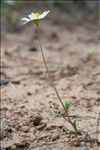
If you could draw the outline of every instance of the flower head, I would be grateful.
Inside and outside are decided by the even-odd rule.
[[[38,24],[39,23],[41,19],[42,19],[51,11],[47,10],[49,11],[45,11],[41,14],[37,13],[33,13],[32,11],[31,15],[30,13],[26,19],[25,17],[20,20],[26,21],[22,23],[25,24],[29,22],[29,21],[33,21],[33,23]]]

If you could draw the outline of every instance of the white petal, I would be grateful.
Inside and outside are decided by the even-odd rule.
[[[32,13],[29,15],[27,16],[32,20],[36,19],[36,15],[35,17]]]
[[[39,17],[39,19],[41,19],[45,17],[50,11],[48,10],[49,11],[44,11]]]
[[[21,18],[21,20],[26,21],[22,23],[25,24],[30,21],[32,21],[30,19],[26,18]]]
[[[30,21],[30,19],[28,18],[21,18],[21,20]]]

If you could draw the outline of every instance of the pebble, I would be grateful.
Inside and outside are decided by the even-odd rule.
[[[24,132],[28,132],[28,128],[29,129],[27,126],[23,126],[20,130]]]
[[[17,149],[16,148],[16,145],[12,145],[11,148],[13,150]]]
[[[35,52],[39,50],[35,47],[33,47],[29,48],[30,53],[31,52]]]
[[[50,134],[46,132],[45,134],[45,132],[37,139],[41,140],[45,138],[49,138],[50,136]]]
[[[74,146],[79,147],[80,146],[80,142],[78,141],[73,141],[71,144]]]
[[[59,139],[60,135],[58,133],[54,133],[52,136],[52,140],[54,141],[58,139]]]
[[[5,85],[9,84],[8,83],[8,81],[4,80],[0,80],[0,86]]]
[[[30,96],[33,94],[31,92],[27,92],[27,95]]]
[[[13,84],[17,84],[15,85],[20,84],[20,81],[18,80],[12,80],[11,83]]]
[[[37,113],[33,113],[33,115],[31,117],[31,121],[33,122],[34,126],[35,126],[39,125],[42,119],[42,116],[41,115]]]

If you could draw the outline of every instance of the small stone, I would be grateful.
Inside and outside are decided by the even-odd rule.
[[[60,135],[58,133],[54,133],[52,136],[52,140],[54,141],[58,139],[59,139]]]
[[[32,47],[28,49],[30,50],[28,51],[32,52],[36,52],[38,49],[36,47]]]
[[[46,133],[44,133],[38,138],[39,140],[46,139],[46,138],[51,136],[50,135],[47,131]]]
[[[27,141],[23,140],[24,141],[20,141],[16,142],[16,147],[20,147],[21,148],[30,146],[29,145],[29,143]]]
[[[20,84],[20,81],[18,80],[12,80],[11,83],[14,84]]]
[[[27,95],[30,96],[33,94],[31,92],[27,92]]]
[[[81,143],[81,145],[85,145],[85,142],[83,141],[79,143]]]
[[[13,150],[17,149],[16,148],[16,145],[12,145],[11,148]]]
[[[69,136],[71,137],[69,138],[73,138],[71,139],[75,138],[75,134],[73,134]]]
[[[8,83],[8,81],[4,80],[0,80],[0,86],[5,85],[9,84]]]
[[[59,38],[56,32],[52,32],[51,35],[51,37],[50,38],[54,40],[58,40]]]
[[[25,108],[25,105],[21,105],[23,106],[20,106],[20,108]]]
[[[31,117],[31,121],[33,122],[34,126],[35,126],[39,125],[42,119],[42,116],[40,114],[36,113],[34,113]]]
[[[27,126],[23,126],[20,130],[24,132],[28,132],[28,127]]]
[[[79,147],[80,146],[80,142],[78,141],[73,141],[71,144],[74,146]]]
[[[55,103],[53,103],[54,107],[54,108],[58,110],[59,109],[59,105]]]

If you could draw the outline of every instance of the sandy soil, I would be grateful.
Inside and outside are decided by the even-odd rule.
[[[79,129],[83,131],[88,132],[89,136],[84,135],[86,134],[76,136],[72,134],[65,130],[65,128],[70,128],[69,124],[61,118],[56,116],[57,113],[62,112],[63,114],[63,110],[55,94],[55,93],[48,80],[48,77],[44,66],[43,61],[41,54],[35,29],[32,25],[26,26],[18,33],[8,33],[4,32],[2,37],[1,58],[2,58],[1,63],[2,67],[1,72],[1,78],[8,82],[5,85],[1,86],[1,130],[2,136],[1,142],[2,150],[28,150],[29,146],[33,141],[33,148],[31,149],[38,150],[95,150],[96,146],[95,137],[98,108],[98,105],[100,101],[100,59],[99,38],[97,34],[97,30],[88,29],[83,26],[78,25],[73,28],[67,27],[67,25],[63,25],[55,22],[49,21],[43,21],[40,28],[42,40],[45,54],[48,66],[54,82],[64,103],[66,101],[70,101],[74,104],[70,110],[70,116],[75,117],[80,116],[81,120],[78,126]],[[90,57],[90,52],[93,48],[97,51]],[[78,139],[82,139],[81,143]],[[100,142],[100,135],[99,140]]]

